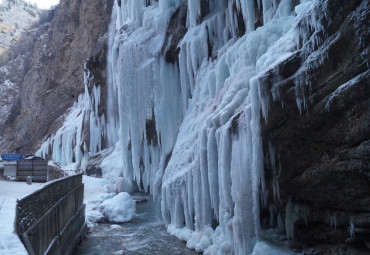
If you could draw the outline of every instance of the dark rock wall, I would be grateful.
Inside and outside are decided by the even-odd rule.
[[[166,37],[161,51],[162,55],[164,55],[167,62],[172,63],[178,62],[178,60],[180,49],[178,44],[185,35],[187,31],[186,25],[187,11],[187,6],[188,8],[187,2],[184,2],[177,10],[172,17],[166,32]]]
[[[76,1],[62,0],[57,8],[46,32],[41,34],[34,47],[32,53],[30,67],[20,88],[21,108],[21,113],[17,120],[6,129],[4,137],[0,144],[1,151],[14,151],[26,153],[37,151],[44,137],[53,133],[60,127],[63,121],[63,115],[73,104],[84,90],[83,76],[84,70],[84,63],[86,59],[106,50],[108,24],[109,24],[113,0],[108,0],[92,1],[94,0]]]
[[[262,133],[266,158],[265,169],[270,205],[275,208],[274,217],[280,212],[284,222],[287,204],[289,199],[296,205],[295,234],[294,240],[303,246],[297,246],[298,250],[306,246],[335,245],[347,243],[360,248],[370,248],[370,89],[370,73],[369,69],[370,37],[369,27],[370,15],[369,1],[329,1],[323,1],[322,7],[325,11],[327,20],[324,24],[326,33],[321,35],[323,41],[320,47],[314,50],[308,59],[299,52],[268,74],[268,79],[262,82],[262,87],[267,90],[271,105],[267,121],[262,123]],[[301,93],[306,99],[306,108],[299,112],[295,97]],[[269,209],[262,211],[265,227],[268,227]],[[272,192],[277,179],[280,191],[280,199]],[[297,83],[298,76],[302,77],[304,71],[305,83],[301,88]],[[340,88],[338,87],[351,80],[350,85]],[[325,254],[337,254],[332,250]],[[350,238],[352,229],[354,237]],[[276,219],[271,225],[276,225]],[[268,159],[272,155],[273,160]]]

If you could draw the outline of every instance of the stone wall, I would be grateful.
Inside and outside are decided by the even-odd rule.
[[[29,254],[70,254],[74,246],[82,235],[85,228],[85,207],[83,200],[84,185],[82,183],[82,174],[79,174],[61,179],[51,183],[42,189],[20,200],[17,205],[15,228],[18,235],[25,246]]]

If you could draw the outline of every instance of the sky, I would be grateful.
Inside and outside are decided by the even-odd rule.
[[[60,1],[58,0],[26,0],[26,2],[35,3],[37,4],[38,8],[44,9],[48,9],[52,6],[56,5],[57,3],[58,5]]]

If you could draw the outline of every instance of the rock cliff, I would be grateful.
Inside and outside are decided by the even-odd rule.
[[[322,247],[322,254],[355,254],[345,243],[364,248],[370,248],[370,113],[370,73],[369,69],[370,37],[369,29],[370,11],[369,1],[341,1],[340,5],[335,1],[329,1],[326,5],[328,16],[322,17],[325,34],[320,35],[322,42],[307,59],[301,51],[269,72],[261,83],[268,99],[271,103],[267,120],[262,122],[262,135],[266,157],[265,168],[270,206],[265,209],[265,226],[276,226],[278,212],[286,222],[292,221],[294,229],[294,240],[302,245],[293,246],[299,251],[311,246]]]
[[[7,53],[10,46],[16,44],[20,37],[22,33],[29,29],[33,23],[37,21],[39,17],[43,12],[35,6],[24,1],[20,0],[6,0],[1,2],[0,3],[0,60],[2,59],[7,60],[8,58]]]
[[[29,60],[30,66],[20,86],[20,113],[16,120],[8,125],[0,147],[1,151],[14,151],[27,153],[36,151],[44,138],[57,130],[64,119],[63,115],[73,104],[84,90],[83,75],[85,62],[89,57],[93,57],[106,49],[108,24],[109,24],[112,5],[112,0],[92,1],[62,1],[55,9],[50,22],[43,25],[48,27],[39,36],[34,46]]]
[[[37,38],[36,31],[32,28],[42,15],[42,17],[48,16],[46,12],[40,10],[36,7],[21,0],[8,0],[0,2],[0,142],[4,133],[4,123],[13,121],[19,113],[20,107],[19,94],[20,96],[19,85],[22,82],[27,68],[27,59],[29,58],[30,52],[33,46],[33,40]],[[27,33],[27,36],[22,37],[22,43],[18,40]]]

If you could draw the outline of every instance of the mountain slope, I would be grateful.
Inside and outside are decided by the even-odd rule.
[[[22,33],[26,31],[32,24],[38,20],[40,15],[42,11],[33,5],[28,3],[24,1],[16,0],[9,0],[3,1],[0,5],[0,59],[6,59],[6,52],[10,46],[15,44],[19,39]]]
[[[64,114],[68,108],[72,106],[79,94],[84,90],[83,79],[84,62],[90,57],[104,50],[106,46],[107,28],[110,16],[112,2],[108,1],[91,1],[76,2],[72,1],[62,1],[53,12],[50,22],[45,24],[46,28],[41,30],[37,40],[31,52],[30,66],[20,87],[20,113],[14,122],[9,125],[0,147],[3,151],[16,151],[26,153],[36,150],[44,137],[60,126],[56,120]]]

